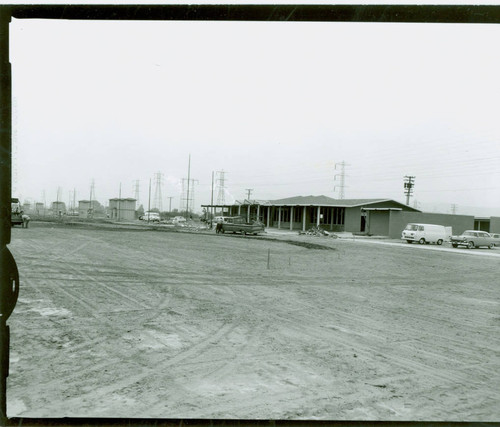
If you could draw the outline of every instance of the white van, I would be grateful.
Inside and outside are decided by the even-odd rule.
[[[421,244],[435,243],[441,246],[444,241],[448,241],[451,239],[452,231],[452,227],[448,227],[440,225],[430,224],[409,223],[403,231],[401,239],[405,240],[409,243],[418,242]]]

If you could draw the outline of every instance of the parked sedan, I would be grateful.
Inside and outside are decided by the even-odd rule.
[[[451,243],[454,248],[461,246],[465,246],[470,249],[474,248],[478,248],[481,246],[485,246],[491,248],[495,247],[494,241],[490,235],[490,234],[482,231],[472,230],[465,230],[460,236],[451,236]]]
[[[500,246],[500,234],[498,233],[490,233],[490,235],[492,239],[493,244],[496,246]]]

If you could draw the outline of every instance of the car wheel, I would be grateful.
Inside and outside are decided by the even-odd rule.
[[[443,244],[443,240],[441,239],[440,238],[437,242],[437,245],[442,245]]]
[[[473,241],[469,241],[467,245],[467,246],[469,249],[473,249],[475,246]]]
[[[419,245],[420,244],[422,245],[426,243],[425,239],[423,238],[422,237],[419,241]]]
[[[488,245],[489,250],[490,249],[493,249],[494,246],[496,246],[492,243]]]
[[[453,243],[452,246],[453,248],[457,248],[458,246],[458,244]]]

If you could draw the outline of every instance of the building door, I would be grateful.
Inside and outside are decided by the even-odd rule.
[[[366,230],[366,212],[362,212],[361,215],[361,219],[360,230],[361,232],[365,232]]]

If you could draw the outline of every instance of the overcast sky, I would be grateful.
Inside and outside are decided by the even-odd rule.
[[[158,172],[163,173],[163,208],[168,209],[168,196],[172,197],[172,208],[179,208],[182,179],[188,176],[188,157],[191,153],[191,178],[195,179],[195,210],[210,201],[212,171],[226,171],[226,201],[245,198],[247,189],[253,189],[251,199],[275,199],[301,195],[339,196],[339,167],[334,164],[346,161],[344,198],[390,198],[404,203],[403,176],[416,176],[414,196],[423,210],[447,212],[456,203],[458,213],[467,213],[468,206],[483,206],[485,214],[500,214],[500,25],[252,22],[132,22],[13,20],[11,26],[11,59],[13,71],[14,125],[14,193],[24,200],[41,201],[44,190],[47,203],[54,201],[59,186],[66,204],[75,188],[77,200],[89,198],[91,180],[95,181],[96,199],[102,202],[118,195],[121,182],[123,197],[134,197],[133,181],[140,181],[140,201],[146,206],[149,180]]]

